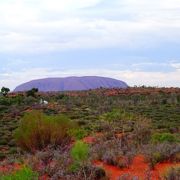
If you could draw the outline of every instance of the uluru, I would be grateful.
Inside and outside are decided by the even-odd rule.
[[[41,92],[48,92],[67,91],[79,91],[92,89],[105,88],[123,88],[123,89],[128,87],[128,85],[123,81],[111,78],[95,76],[87,76],[79,77],[71,76],[73,77],[55,78],[49,78],[33,80],[22,84],[16,87],[14,91],[15,92],[19,92],[31,90],[33,88],[39,88],[37,89]]]

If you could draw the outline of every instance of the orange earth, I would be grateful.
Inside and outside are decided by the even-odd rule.
[[[19,164],[16,163],[12,164],[4,166],[0,166],[0,173],[3,172],[3,173],[6,172],[4,173],[11,171],[17,171],[21,169],[23,167]]]
[[[101,132],[97,133],[96,132],[95,136],[88,136],[84,138],[83,137],[83,142],[88,143],[86,144],[91,144],[95,142],[96,138],[104,136],[103,135],[103,133],[99,133]]]
[[[135,177],[134,176],[141,178],[139,179],[146,179],[149,175],[151,176],[151,180],[159,180],[162,174],[166,172],[168,168],[175,167],[180,167],[180,163],[173,163],[169,162],[159,163],[155,166],[154,170],[149,171],[149,167],[148,163],[145,162],[145,159],[143,155],[137,155],[133,160],[133,161],[129,168],[123,168],[121,169],[115,166],[108,165],[104,163],[99,161],[95,161],[93,164],[96,166],[101,167],[105,170],[107,174],[110,178],[110,180],[116,180],[121,176],[127,174],[131,177]],[[8,172],[11,170],[16,171],[23,167],[18,164],[13,164],[15,165],[1,166],[0,167],[0,172]],[[82,140],[86,143],[90,144],[94,142],[95,142],[96,138],[104,135],[101,133],[96,133],[95,136],[92,136],[86,137]],[[39,178],[41,180],[47,180],[50,178],[46,175],[44,175]],[[116,136],[120,138],[124,135],[122,134],[117,134]]]
[[[98,161],[94,162],[95,165],[103,168],[110,177],[110,180],[117,180],[118,178],[119,177],[123,175],[128,174],[132,177],[135,176],[140,178],[141,179],[146,179],[148,175],[149,166],[148,165],[145,161],[144,157],[141,155],[139,155],[135,157],[132,163],[129,168],[125,168],[121,169],[117,167],[109,165],[106,164]],[[169,168],[178,166],[179,167],[180,167],[180,163],[173,163],[167,162],[165,163],[160,163],[155,166],[154,170],[150,171],[151,179],[152,180],[159,180],[160,176]]]
[[[141,179],[146,179],[149,174],[151,175],[151,180],[159,180],[162,174],[166,172],[168,168],[175,167],[180,167],[180,163],[173,163],[169,162],[159,163],[155,166],[154,170],[150,171],[149,172],[147,175],[147,173],[149,169],[149,167],[144,158],[142,155],[139,155],[135,157],[132,163],[129,168],[125,168],[121,169],[117,167],[105,164],[105,163],[99,161],[95,161],[94,164],[96,166],[101,167],[105,170],[107,174],[110,178],[110,180],[116,180],[121,176],[127,174],[131,177],[135,176],[140,178]],[[7,172],[12,171],[14,172],[22,168],[22,166],[18,164],[11,164],[13,165],[0,166],[0,172]],[[47,180],[49,179],[48,175],[44,175],[39,178],[41,180]]]
[[[110,180],[116,180],[122,175],[128,174],[128,175],[132,176],[136,176],[142,179],[146,179],[150,174],[151,177],[151,180],[159,180],[162,174],[166,172],[169,168],[174,167],[180,167],[180,163],[173,163],[169,162],[159,163],[155,166],[154,170],[149,170],[149,166],[148,163],[145,162],[145,159],[143,155],[139,155],[135,157],[132,163],[129,168],[125,168],[121,169],[115,166],[108,165],[104,163],[99,161],[95,161],[94,164],[94,165],[102,167],[110,177]],[[83,141],[86,143],[90,144],[96,141],[96,137],[104,135],[102,133],[98,133],[94,136],[89,136],[84,138]],[[118,133],[120,134],[116,134],[116,135],[118,138],[122,138],[124,134],[122,133]],[[148,172],[148,170],[149,171],[149,175]]]

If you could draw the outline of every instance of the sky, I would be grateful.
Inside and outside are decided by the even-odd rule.
[[[129,86],[140,85],[164,87],[180,87],[180,0],[77,0],[0,0],[0,87],[4,86],[8,87],[12,90],[19,84],[35,79],[50,77],[83,76],[93,75],[116,78],[125,81]]]

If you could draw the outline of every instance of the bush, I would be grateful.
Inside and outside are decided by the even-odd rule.
[[[109,165],[113,165],[118,167],[121,168],[129,167],[136,153],[136,150],[132,144],[127,144],[130,143],[127,138],[119,139],[120,138],[108,139],[108,140],[103,137],[99,137],[93,145],[91,149],[91,159],[94,160],[102,161],[104,163]]]
[[[71,155],[74,160],[75,161],[80,163],[87,160],[88,159],[89,151],[89,146],[85,143],[81,141],[77,141],[73,147],[71,151]]]
[[[88,170],[86,165],[87,165],[89,152],[89,148],[88,144],[85,143],[81,141],[77,141],[71,150],[71,155],[74,161],[71,167],[71,170],[75,172],[78,172],[78,170],[83,172],[84,179],[87,179],[87,176],[89,176]]]
[[[106,175],[104,170],[98,167],[96,167],[89,161],[85,161],[85,163],[81,164],[76,163],[72,164],[72,158],[69,152],[69,150],[59,147],[55,149],[53,147],[49,146],[47,148],[42,151],[35,152],[34,154],[25,154],[25,157],[22,159],[25,159],[27,165],[28,163],[32,169],[36,169],[38,173],[40,176],[45,174],[49,176],[49,179],[53,179],[70,180],[68,179],[77,180],[83,179],[92,180],[103,180],[107,179],[105,177]]]
[[[165,180],[179,180],[180,174],[180,167],[172,167],[171,169],[170,167],[164,175],[162,175],[162,179]]]
[[[139,117],[136,121],[134,125],[133,135],[135,143],[137,144],[137,146],[149,143],[151,135],[151,120],[148,119],[140,116]]]
[[[0,152],[0,161],[4,160],[6,157],[4,153]]]
[[[37,173],[32,171],[29,167],[24,167],[24,168],[16,172],[9,175],[0,176],[0,179],[3,180],[38,180],[38,175]]]
[[[178,144],[162,143],[163,144],[148,145],[143,147],[142,149],[144,149],[144,154],[147,161],[148,163],[149,161],[150,168],[153,169],[156,164],[162,162],[169,160],[174,161],[172,160],[176,161],[175,155],[180,151],[180,146]]]
[[[27,97],[30,96],[35,97],[37,92],[38,92],[38,89],[36,88],[32,88],[32,89],[26,92]]]
[[[87,137],[88,132],[87,134],[87,131],[81,128],[77,128],[79,129],[73,129],[69,130],[69,135],[73,137],[78,140],[80,140],[84,138],[86,135]]]
[[[10,91],[10,89],[5,87],[2,87],[0,93],[1,94],[4,96],[8,96],[7,95]]]
[[[8,141],[5,139],[0,139],[0,145],[4,145],[8,144]]]
[[[99,119],[104,120],[108,122],[118,121],[127,120],[133,120],[135,119],[135,115],[131,113],[129,113],[122,109],[114,109],[110,112],[105,113],[99,117],[101,118]]]
[[[170,133],[156,133],[152,135],[151,139],[152,143],[156,143],[154,144],[158,143],[169,142],[170,143],[177,142],[178,141],[175,135],[174,135]]]
[[[15,134],[15,138],[17,143],[22,149],[27,150],[33,152],[36,150],[40,150],[46,147],[51,144],[56,146],[58,145],[62,145],[66,144],[70,140],[70,136],[68,134],[68,130],[72,128],[74,128],[74,124],[67,117],[62,115],[54,116],[47,116],[42,113],[39,111],[32,111],[32,112],[25,114],[25,115],[21,121],[20,124],[19,128],[16,130]]]
[[[180,162],[180,151],[176,153],[175,153],[173,157],[173,161],[176,162]]]

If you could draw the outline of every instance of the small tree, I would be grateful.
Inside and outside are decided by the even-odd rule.
[[[37,92],[39,91],[38,88],[33,88],[25,93],[27,94],[25,95],[35,97]]]
[[[2,87],[1,89],[1,93],[3,96],[7,96],[7,95],[10,91],[10,89],[6,87]]]
[[[74,160],[80,162],[80,163],[87,160],[89,151],[89,148],[87,144],[81,141],[77,141],[73,148],[72,147],[71,154]]]
[[[83,172],[84,176],[84,178],[85,180],[87,179],[86,175],[85,166],[86,161],[87,163],[89,152],[89,146],[85,143],[81,141],[77,141],[71,150],[71,155],[74,161],[74,165],[80,167],[82,167]]]

